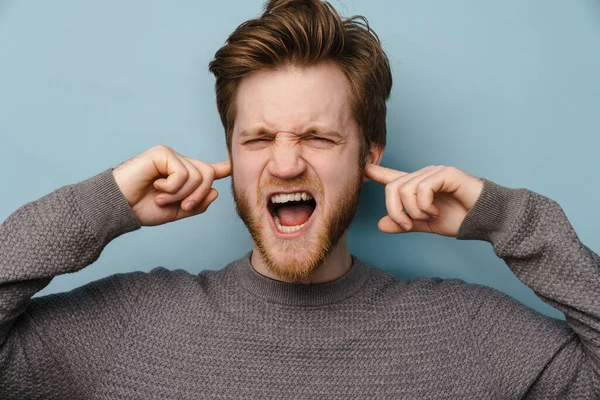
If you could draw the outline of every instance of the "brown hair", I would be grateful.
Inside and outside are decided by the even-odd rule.
[[[388,59],[375,32],[370,28],[367,19],[361,16],[342,18],[330,3],[317,0],[270,0],[265,6],[263,13],[259,18],[249,20],[241,24],[228,38],[225,45],[216,52],[214,60],[209,63],[209,70],[217,77],[215,86],[217,107],[225,130],[227,147],[231,152],[231,140],[235,115],[235,98],[240,79],[255,71],[273,69],[289,64],[307,66],[323,62],[335,62],[342,70],[350,83],[352,111],[362,134],[361,147],[364,153],[373,143],[385,147],[386,137],[386,101],[389,97],[392,85],[392,77]]]

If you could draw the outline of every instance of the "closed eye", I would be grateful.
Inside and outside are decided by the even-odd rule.
[[[305,138],[307,144],[312,147],[314,148],[321,149],[328,149],[333,147],[336,143],[336,142],[330,139],[324,137],[318,136],[309,136]]]
[[[307,140],[311,140],[323,142],[328,143],[335,143],[330,139],[328,139],[323,137],[319,137],[313,136],[315,137],[308,137]]]
[[[255,138],[257,139],[252,139],[245,142],[245,144],[250,144],[254,143],[267,142],[273,140],[269,138]]]

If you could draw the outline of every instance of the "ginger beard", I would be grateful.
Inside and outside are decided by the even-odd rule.
[[[364,165],[360,164],[356,175],[340,193],[328,193],[328,197],[336,196],[327,205],[324,198],[324,189],[320,183],[303,176],[289,180],[272,180],[259,184],[258,195],[253,207],[248,195],[241,189],[236,188],[234,174],[232,174],[232,190],[238,214],[248,229],[268,269],[279,277],[294,281],[306,278],[321,265],[349,227],[357,211],[364,172]],[[279,239],[272,233],[270,222],[264,217],[272,218],[268,209],[267,193],[279,190],[294,190],[299,188],[308,189],[315,195],[316,207],[313,211],[315,219],[302,236],[292,239]]]

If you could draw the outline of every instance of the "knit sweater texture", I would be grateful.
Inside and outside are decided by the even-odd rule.
[[[580,242],[557,202],[525,189],[508,189],[485,179],[482,194],[460,227],[458,239],[487,240],[516,276],[545,301],[565,314],[566,322],[546,317],[493,289],[453,279],[420,278],[408,282],[353,258],[350,272],[331,282],[307,285],[283,283],[256,273],[246,256],[217,271],[206,270],[195,276],[183,270],[155,269],[148,273],[139,272],[116,274],[66,293],[30,298],[58,275],[75,272],[93,263],[112,239],[141,228],[109,169],[85,181],[63,187],[16,210],[0,227],[0,399],[237,399],[280,398],[309,399],[596,399],[600,390],[600,258]]]

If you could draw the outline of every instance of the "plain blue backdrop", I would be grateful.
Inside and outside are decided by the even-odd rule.
[[[600,247],[599,223],[600,171],[600,2],[596,0],[506,0],[500,1],[446,0],[333,0],[342,15],[365,15],[380,37],[393,67],[394,86],[388,108],[388,144],[383,162],[385,166],[412,172],[431,164],[452,165],[510,188],[525,187],[558,201],[583,242],[598,253]],[[127,0],[93,1],[71,0],[0,0],[0,165],[2,169],[0,221],[23,204],[36,199],[61,186],[76,183],[116,165],[162,142],[179,152],[208,162],[226,158],[223,130],[214,103],[213,77],[208,73],[207,64],[232,30],[246,19],[260,15],[263,2],[254,0],[188,1]],[[546,314],[562,317],[517,280],[502,260],[496,257],[490,244],[417,233],[395,236],[379,233],[375,224],[385,214],[383,188],[371,181],[365,185],[358,214],[349,235],[352,252],[364,261],[409,280],[418,276],[454,277],[495,287]],[[222,196],[203,216],[158,227],[145,228],[120,237],[108,245],[97,262],[78,273],[57,277],[41,294],[64,291],[117,272],[148,270],[160,265],[172,269],[183,268],[195,273],[205,269],[219,269],[251,249],[251,239],[235,213],[228,179],[215,184]]]

